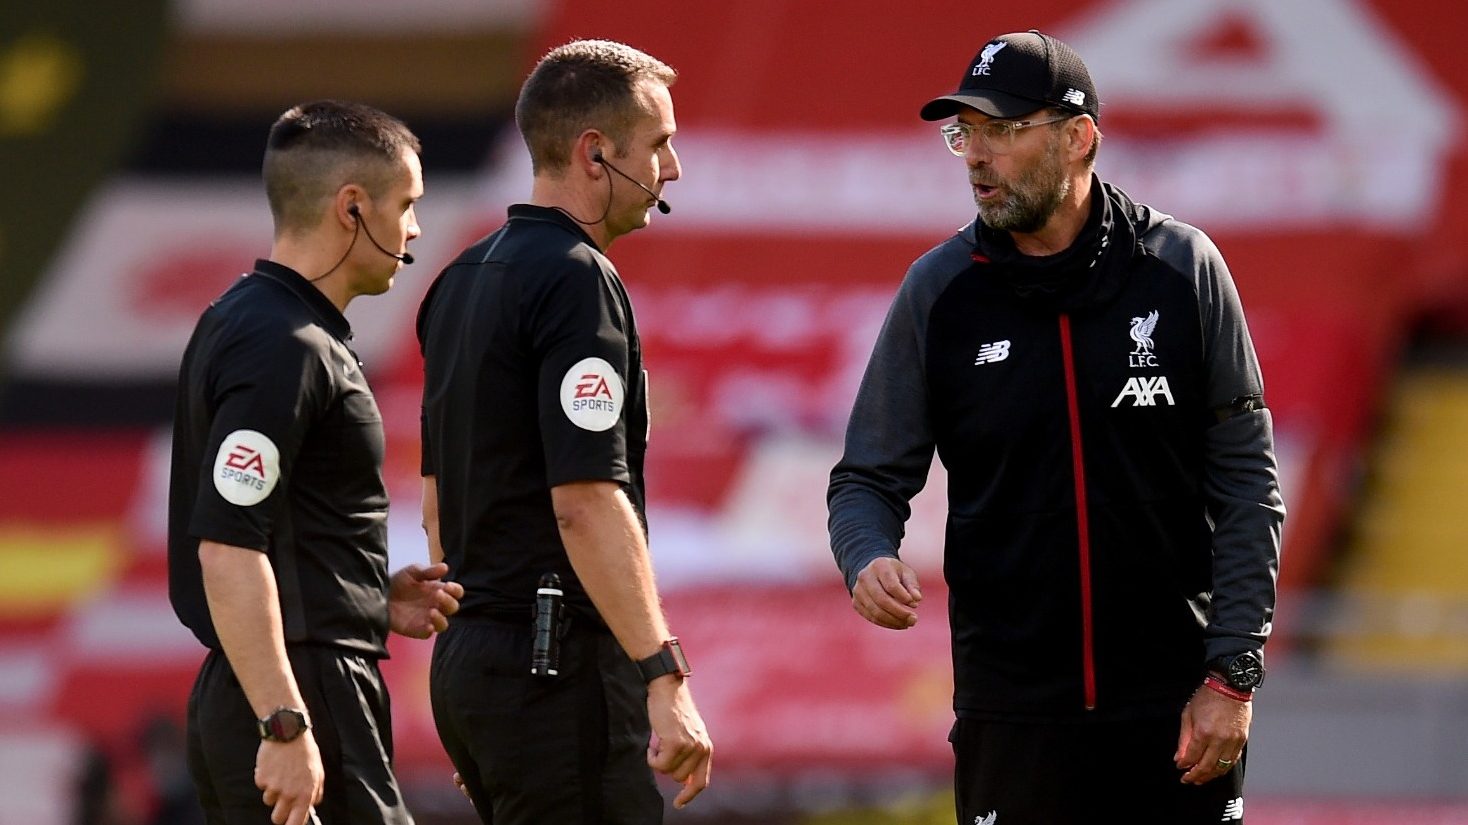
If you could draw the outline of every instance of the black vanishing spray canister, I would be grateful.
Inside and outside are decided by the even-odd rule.
[[[559,667],[561,626],[564,594],[560,587],[560,577],[553,572],[542,575],[536,595],[531,674],[537,676],[557,676]]]

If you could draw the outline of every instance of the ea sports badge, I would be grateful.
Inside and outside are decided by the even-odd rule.
[[[240,506],[254,506],[269,496],[279,480],[279,451],[275,444],[264,434],[254,430],[242,429],[230,433],[222,442],[214,464],[213,480],[216,489],[225,500]]]
[[[621,377],[606,360],[594,356],[579,361],[567,371],[561,383],[560,398],[563,410],[570,421],[582,429],[600,432],[612,428],[620,417],[626,395]]]

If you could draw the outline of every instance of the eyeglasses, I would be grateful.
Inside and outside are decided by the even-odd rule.
[[[1007,154],[1013,150],[1017,133],[1021,130],[1037,126],[1053,124],[1075,117],[1077,115],[1064,115],[1050,119],[1037,121],[991,120],[977,125],[960,122],[943,125],[940,130],[948,148],[953,154],[961,157],[965,155],[973,133],[977,132],[986,148],[992,153],[998,155]]]

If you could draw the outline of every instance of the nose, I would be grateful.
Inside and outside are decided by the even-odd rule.
[[[975,133],[965,146],[964,158],[967,165],[972,168],[992,159],[992,153],[981,138]]]
[[[659,178],[664,182],[678,180],[681,176],[681,164],[676,151],[670,144],[666,148],[667,157],[665,162],[661,164],[662,173]]]
[[[421,230],[417,222],[415,209],[410,207],[408,215],[408,222],[406,236],[408,240],[412,240],[421,236]]]

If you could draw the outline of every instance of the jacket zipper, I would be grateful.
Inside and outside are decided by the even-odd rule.
[[[1096,680],[1094,660],[1093,623],[1089,529],[1089,522],[1086,495],[1086,480],[1081,435],[1081,429],[1070,321],[1068,314],[1060,314],[1059,325],[1064,365],[1071,440],[1077,523],[1080,575],[1080,590],[1082,614],[1084,690],[1086,710],[1094,710],[1096,706]]]

